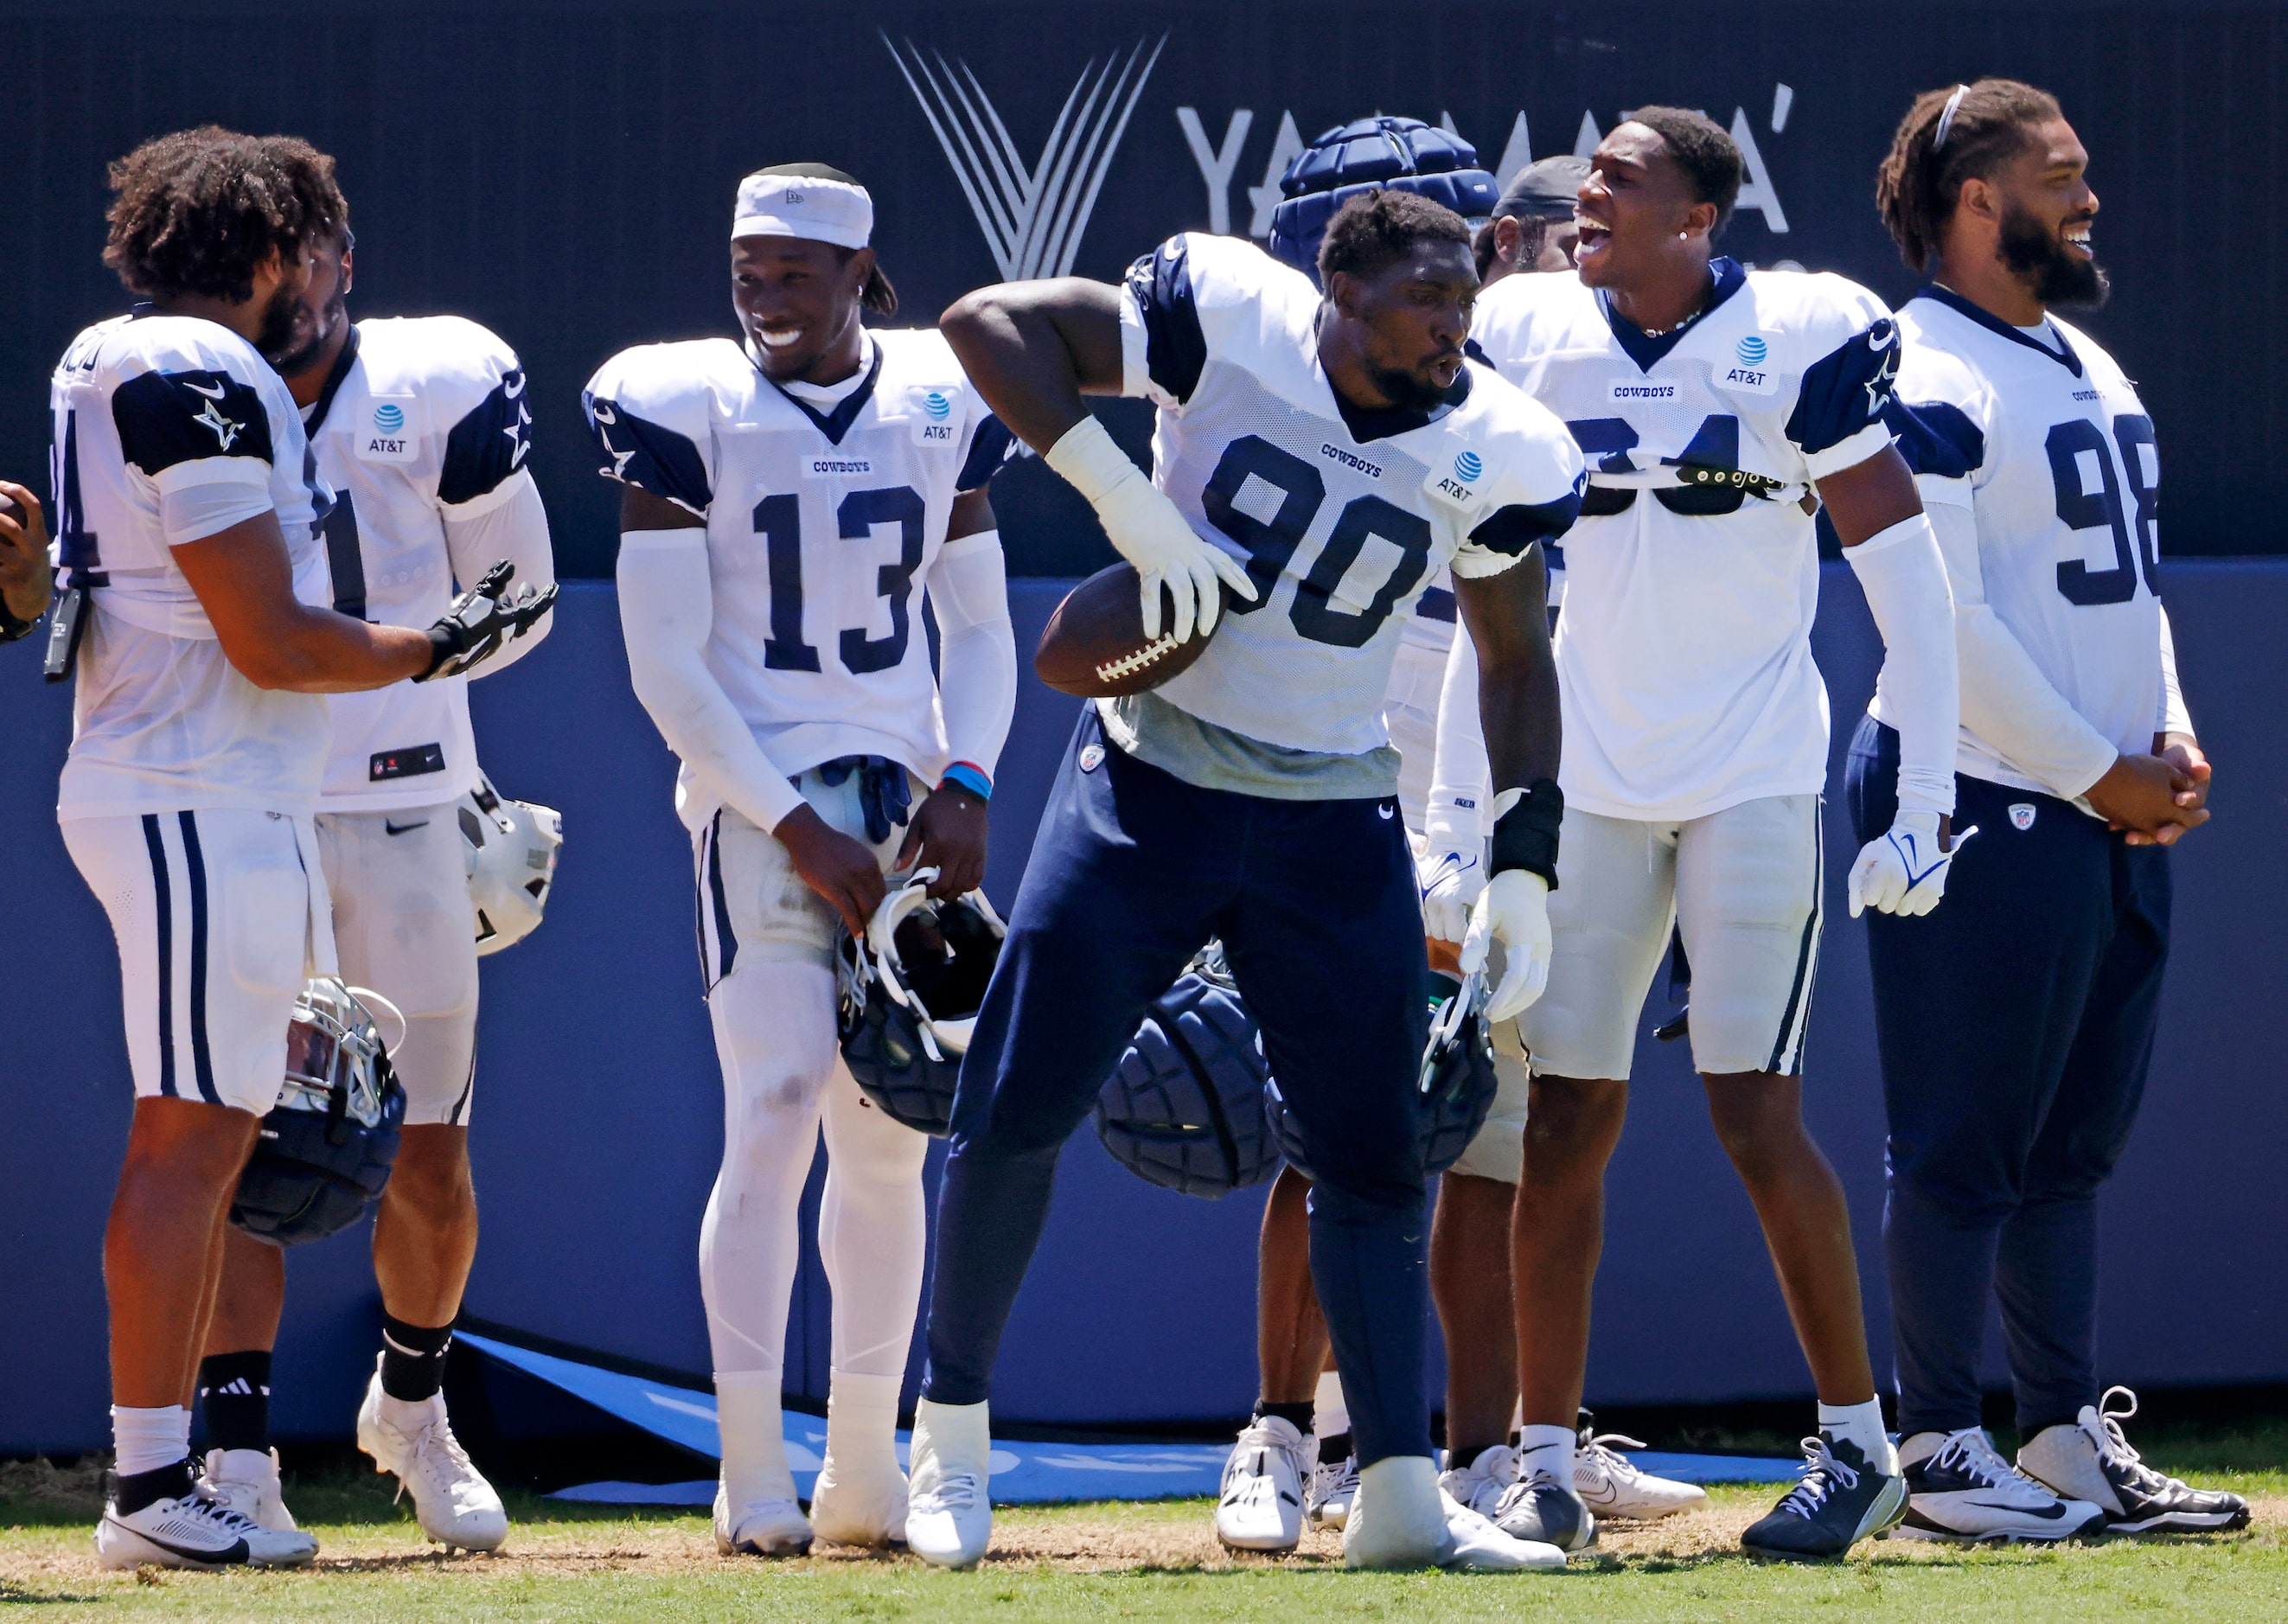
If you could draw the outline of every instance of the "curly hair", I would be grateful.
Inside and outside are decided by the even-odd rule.
[[[313,243],[346,230],[348,209],[335,179],[333,159],[296,137],[251,137],[211,125],[155,138],[109,165],[109,181],[115,196],[107,215],[110,230],[102,258],[132,292],[155,299],[198,294],[239,303],[251,298],[253,273],[274,251],[291,262]]]
[[[1985,77],[1971,84],[1927,92],[1918,97],[1898,127],[1890,149],[1877,172],[1877,209],[1909,267],[1920,274],[1930,269],[1966,179],[1990,178],[2033,143],[2035,127],[2063,116],[2054,96],[2019,81]],[[1936,140],[1942,120],[1946,125],[1943,147]]]
[[[1630,111],[1626,121],[1647,126],[1661,137],[1668,154],[1691,185],[1696,201],[1714,204],[1718,212],[1712,236],[1721,231],[1731,217],[1744,175],[1744,163],[1738,147],[1725,129],[1700,113],[1679,107],[1648,106]]]
[[[1473,239],[1467,225],[1458,214],[1433,200],[1412,192],[1377,188],[1350,198],[1330,219],[1319,250],[1317,264],[1323,287],[1337,274],[1370,277],[1406,257],[1418,243],[1426,241],[1451,242],[1469,250]]]

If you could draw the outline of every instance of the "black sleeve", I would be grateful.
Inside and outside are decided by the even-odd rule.
[[[704,465],[696,445],[686,435],[625,412],[612,400],[584,393],[584,407],[592,436],[608,460],[599,472],[703,513],[712,500]]]
[[[1785,431],[1789,439],[1809,457],[1841,443],[1880,418],[1891,397],[1903,341],[1895,321],[1885,316],[1807,369]]]
[[[989,414],[981,420],[973,432],[968,451],[956,480],[956,490],[964,494],[986,486],[1011,453],[1014,442],[1012,433],[997,417]]]
[[[1496,510],[1470,532],[1468,539],[1474,545],[1505,557],[1519,557],[1536,542],[1552,542],[1568,531],[1580,513],[1583,484],[1577,481],[1575,488],[1561,498],[1537,505],[1513,504]]]
[[[1983,433],[1974,421],[1956,404],[1943,400],[1909,403],[1894,396],[1885,407],[1882,418],[1894,435],[1897,448],[1912,473],[1950,478],[1964,477],[1983,466],[1985,451]]]
[[[531,419],[525,396],[526,377],[520,369],[510,371],[495,389],[452,428],[448,437],[439,483],[438,501],[449,506],[467,502],[495,490],[519,469],[529,452]]]
[[[1148,371],[1153,382],[1179,402],[1186,401],[1196,386],[1207,356],[1207,345],[1198,314],[1184,238],[1180,235],[1133,263],[1127,275],[1126,286],[1141,311],[1146,331]]]
[[[226,373],[217,371],[151,372],[126,380],[114,392],[111,404],[125,460],[150,477],[179,464],[224,457],[273,460],[273,443],[266,410],[255,389]]]

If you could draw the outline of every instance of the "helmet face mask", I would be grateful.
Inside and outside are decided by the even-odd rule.
[[[385,1191],[397,1154],[406,1098],[391,1065],[377,1015],[386,1018],[401,1041],[405,1018],[384,998],[328,975],[311,979],[298,998],[288,1034],[286,1071],[278,1102],[263,1119],[255,1145],[232,1199],[230,1222],[255,1238],[283,1247],[324,1238],[362,1219]]]
[[[1006,930],[982,891],[949,901],[932,901],[926,893],[937,871],[924,867],[884,899],[862,941],[844,936],[838,953],[840,1042],[846,1063],[866,1097],[894,1119],[918,1131],[942,1137],[948,1131],[959,1067]]]

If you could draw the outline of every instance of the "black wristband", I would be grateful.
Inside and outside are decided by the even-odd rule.
[[[0,600],[0,644],[15,641],[28,635],[39,623],[39,617],[28,620],[20,618]]]
[[[465,650],[465,646],[456,634],[458,629],[450,620],[441,620],[425,630],[432,647],[429,665],[415,681],[425,681],[432,677],[448,662]]]
[[[1558,887],[1557,866],[1560,832],[1564,807],[1562,792],[1556,782],[1544,777],[1527,787],[1521,798],[1496,821],[1491,847],[1491,872],[1495,873],[1521,869],[1542,876],[1553,891]]]

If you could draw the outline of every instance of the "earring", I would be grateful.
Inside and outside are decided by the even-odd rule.
[[[1678,235],[1680,240],[1686,240],[1689,234],[1680,230]]]

